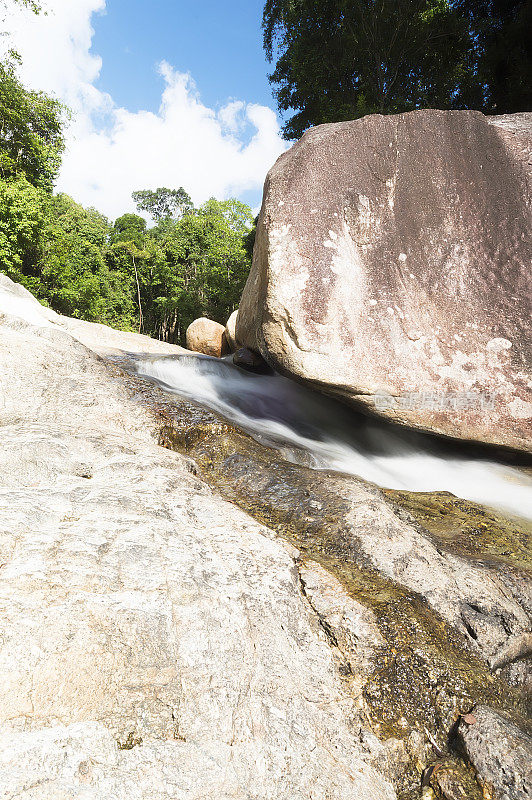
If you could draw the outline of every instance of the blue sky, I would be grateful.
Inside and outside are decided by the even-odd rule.
[[[130,196],[133,190],[183,186],[198,205],[212,196],[219,198],[238,197],[258,209],[266,173],[287,146],[280,134],[280,121],[267,76],[271,68],[265,59],[262,44],[262,0],[188,0],[42,0],[49,13],[36,17],[15,4],[9,17],[11,26],[9,43],[22,55],[21,77],[28,87],[54,94],[74,111],[57,187],[85,205],[97,207],[112,219],[135,208]]]
[[[145,109],[156,111],[160,102],[161,80],[156,73],[156,63],[166,59],[177,71],[190,72],[200,89],[203,102],[212,108],[231,98],[237,98],[275,107],[267,75],[271,68],[264,57],[261,27],[263,3],[259,0],[234,0],[223,2],[219,0],[155,0],[108,0],[106,12],[93,18],[93,51],[102,57],[103,65],[97,86],[112,95],[116,103],[134,111]]]

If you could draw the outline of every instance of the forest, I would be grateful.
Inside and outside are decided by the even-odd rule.
[[[150,227],[140,214],[126,213],[112,222],[94,208],[84,209],[69,196],[52,192],[61,160],[66,112],[55,99],[24,89],[16,75],[16,55],[9,62],[0,65],[0,262],[2,270],[59,313],[128,330],[136,330],[173,342],[181,342],[189,322],[202,315],[224,322],[237,304],[249,270],[253,241],[253,218],[250,208],[236,199],[220,200],[211,198],[197,209],[184,189],[139,190],[133,194],[138,210],[152,220]]]
[[[138,213],[126,213],[111,222],[95,208],[84,208],[68,195],[54,193],[70,113],[56,99],[26,88],[18,78],[19,55],[11,50],[0,64],[0,269],[60,313],[129,330],[135,330],[173,342],[182,342],[188,324],[199,315],[224,323],[237,304],[250,268],[254,237],[252,209],[236,199],[210,199],[196,209],[184,187],[142,188],[133,194]],[[490,114],[530,109],[531,75],[530,0],[456,0],[267,0],[262,20],[265,52],[275,66],[270,79],[280,112],[285,117],[284,134],[287,139],[297,138],[311,125],[360,117],[368,113],[393,113],[428,107],[478,109]],[[39,14],[39,6],[31,0],[17,0]]]

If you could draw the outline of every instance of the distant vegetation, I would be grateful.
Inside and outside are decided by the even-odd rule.
[[[281,113],[292,112],[283,128],[287,139],[298,138],[311,125],[357,118],[369,113],[395,113],[421,108],[476,109],[495,114],[532,110],[532,0],[266,0],[263,17],[264,45],[268,58],[276,64],[270,77]]]
[[[196,209],[191,205],[184,214],[161,217],[150,229],[142,217],[127,213],[112,224],[95,209],[85,209],[65,194],[49,195],[33,186],[24,177],[14,181],[0,181],[0,263],[6,273],[60,313],[88,320],[102,322],[124,330],[136,330],[173,342],[183,341],[184,333],[192,320],[203,315],[224,323],[238,303],[250,266],[253,217],[249,208],[237,200],[219,201],[212,199]]]
[[[237,305],[249,270],[253,240],[253,218],[250,208],[237,200],[218,201],[212,198],[196,209],[184,188],[137,191],[133,194],[138,210],[150,216],[154,224],[149,227],[143,217],[127,212],[112,223],[94,208],[85,209],[66,194],[53,195],[53,186],[60,164],[64,144],[62,131],[66,113],[58,102],[41,93],[27,91],[16,77],[17,56],[13,56],[0,65],[0,269],[58,312],[83,319],[102,322],[126,330],[137,330],[173,342],[182,342],[188,324],[202,314],[224,323]]]
[[[154,223],[149,226],[143,217],[127,212],[112,223],[94,208],[84,208],[67,195],[52,193],[64,147],[63,128],[69,114],[60,103],[44,94],[27,90],[17,77],[18,55],[12,51],[0,66],[0,269],[58,312],[83,319],[105,323],[126,330],[136,330],[173,342],[183,341],[186,328],[194,318],[205,315],[224,324],[238,303],[250,266],[254,235],[253,217],[250,208],[236,199],[221,201],[211,199],[196,209],[184,188],[135,191],[133,198],[139,211],[149,216]],[[14,0],[40,14],[40,4],[34,0]],[[0,24],[7,14],[6,0],[0,0]]]

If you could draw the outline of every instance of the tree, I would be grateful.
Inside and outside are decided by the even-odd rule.
[[[119,242],[131,242],[139,249],[141,249],[145,240],[147,224],[145,219],[135,214],[127,213],[116,219],[111,232],[110,239],[112,244]]]
[[[61,193],[52,197],[50,201],[50,212],[49,216],[50,222],[56,225],[65,233],[73,234],[78,238],[89,242],[100,249],[104,248],[110,238],[111,227],[108,219],[94,208],[85,209],[82,205],[78,204],[67,194]]]
[[[144,330],[169,341],[182,342],[187,327],[196,317],[205,315],[224,323],[238,303],[250,266],[250,256],[245,244],[253,224],[252,212],[246,205],[236,200],[219,201],[212,199],[199,208],[174,221],[163,220],[147,233],[142,261],[137,262],[143,312]]]
[[[11,180],[23,175],[34,186],[51,192],[60,164],[64,141],[62,130],[65,113],[61,103],[41,92],[35,92],[25,89],[17,77],[14,60],[0,63],[0,176],[5,180]]]
[[[508,113],[522,111],[530,111],[532,107],[532,37],[529,33],[532,29],[532,0],[456,0],[456,7],[468,20],[470,27],[470,36],[478,66],[478,76],[484,87],[487,110],[492,113]]]
[[[125,330],[140,330],[168,341],[183,342],[186,329],[194,318],[205,315],[224,323],[238,304],[250,267],[253,232],[253,220],[250,208],[237,200],[218,201],[213,199],[175,220],[164,218],[148,231],[145,219],[134,214],[124,214],[111,226],[107,218],[92,208],[86,209],[66,194],[51,195],[21,177],[12,181],[0,181],[0,263],[9,276],[24,285],[37,297],[60,313],[86,320],[102,322]]]
[[[186,214],[191,212],[194,208],[190,197],[182,187],[176,190],[162,187],[154,191],[149,190],[135,191],[132,195],[139,211],[144,211],[150,215],[155,221],[159,222],[164,220],[179,219]]]
[[[138,311],[138,332],[142,331],[144,325],[143,308],[139,271],[146,256],[145,252],[138,247],[134,241],[128,240],[116,240],[106,253],[106,261],[109,266],[112,275],[121,277],[119,281],[129,299],[127,306],[127,328],[133,328],[134,305]],[[134,293],[136,303],[132,298]]]
[[[185,216],[179,226],[181,253],[177,265],[183,280],[183,294],[187,296],[188,316],[183,322],[184,329],[197,316],[207,316],[224,324],[232,311],[237,307],[250,267],[250,260],[246,247],[246,239],[254,221],[249,207],[236,200],[218,201],[212,198],[199,208],[196,214]]]
[[[472,29],[470,17],[453,0],[266,0],[263,17],[264,46],[270,62],[276,59],[275,68],[270,77],[281,112],[295,111],[283,128],[286,138],[297,138],[311,125],[355,118],[371,113],[393,113],[428,107],[451,108],[487,108],[486,83],[479,66],[479,38]]]
[[[49,199],[47,216],[42,234],[42,253],[38,263],[40,285],[38,295],[59,312],[74,317],[120,325],[120,315],[116,310],[126,305],[131,312],[131,303],[125,303],[124,290],[126,283],[123,275],[113,275],[109,269],[104,257],[110,230],[107,218],[92,208],[86,209],[64,193]],[[128,286],[126,296],[131,291]],[[131,324],[131,314],[128,320]]]
[[[23,176],[14,181],[7,182],[0,180],[0,263],[2,271],[6,272],[11,279],[22,284],[31,291],[39,296],[41,285],[37,266],[41,253],[41,236],[47,213],[46,203],[47,199],[43,191],[30,184]]]

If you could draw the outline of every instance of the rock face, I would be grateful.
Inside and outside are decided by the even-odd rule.
[[[217,496],[195,476],[192,461],[155,444],[153,419],[112,376],[99,358],[67,332],[59,321],[3,278],[0,290],[0,424],[2,433],[0,501],[0,796],[19,800],[101,800],[191,800],[195,798],[278,800],[393,800],[396,792],[373,765],[363,743],[359,713],[343,686],[330,643],[301,587],[296,550],[274,538],[270,530]],[[372,622],[343,612],[346,621],[372,631]]]
[[[273,372],[266,361],[262,357],[261,355],[246,348],[240,348],[233,354],[233,363],[237,366],[247,371],[262,374],[273,374]]]
[[[211,420],[192,420],[183,437],[181,417],[165,431],[166,442],[192,457],[211,483],[256,518],[269,520],[274,529],[301,549],[303,562],[299,568],[303,589],[342,664],[342,674],[348,674],[351,690],[362,695],[370,718],[376,721],[386,741],[372,744],[373,755],[387,775],[397,775],[398,788],[419,787],[421,770],[439,757],[431,784],[451,800],[480,800],[480,791],[469,771],[459,770],[447,747],[461,715],[478,706],[500,708],[514,714],[525,709],[532,602],[529,559],[505,560],[495,555],[493,543],[457,548],[441,531],[424,529],[406,509],[387,503],[379,490],[348,476],[312,470],[278,459],[254,440]],[[500,735],[519,733],[520,748],[532,764],[532,741],[521,720],[518,727],[497,713]],[[498,527],[495,517],[473,515],[475,538],[484,540],[486,529]],[[497,742],[493,749],[497,755],[498,785],[504,780],[504,753]],[[500,531],[502,549],[509,555],[517,540]],[[518,535],[527,551],[527,530],[523,527]],[[483,754],[489,754],[490,739],[483,741]],[[493,800],[502,800],[503,795],[492,792]],[[364,741],[369,744],[372,736],[364,733]],[[529,779],[523,779],[530,794]]]
[[[482,780],[486,783],[497,800],[528,800],[532,783],[532,751],[529,738],[518,728],[500,715],[482,705],[460,722],[457,733],[462,745]]]
[[[225,335],[228,347],[233,352],[237,350],[238,346],[236,336],[236,327],[238,315],[238,309],[233,311],[228,320],[226,324],[225,331]]]
[[[342,562],[368,567],[396,586],[403,587],[421,599],[455,630],[465,637],[472,652],[479,655],[491,668],[496,669],[526,655],[532,615],[532,592],[529,569],[513,569],[488,558],[470,557],[458,554],[416,523],[412,516],[387,502],[377,488],[350,477],[303,468],[286,462],[269,465],[268,458],[254,442],[240,441],[237,453],[232,441],[224,442],[224,436],[217,435],[213,442],[203,441],[187,450],[196,462],[208,464],[210,479],[219,486],[230,484],[232,497],[259,516],[278,520],[282,528],[295,528],[298,546],[308,550],[308,540],[320,539],[324,551],[337,553]]]
[[[532,297],[531,259],[530,154],[532,147],[532,113],[488,119],[478,112],[447,112],[426,110],[393,116],[374,115],[355,121],[315,127],[277,161],[267,177],[252,266],[239,309],[237,335],[241,344],[260,352],[277,369],[402,423],[456,437],[532,450],[530,418],[532,414],[529,329]]]
[[[202,317],[195,320],[188,327],[186,333],[186,345],[189,350],[211,356],[220,357],[228,353],[229,349],[225,336],[225,330],[224,326],[207,318]]]

